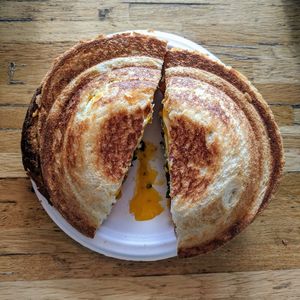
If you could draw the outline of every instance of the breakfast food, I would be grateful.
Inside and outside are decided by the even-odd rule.
[[[102,36],[94,40],[78,44],[58,58],[35,94],[28,110],[23,127],[22,140],[23,164],[30,177],[34,179],[38,187],[70,224],[87,236],[93,237],[97,229],[109,213],[115,201],[131,162],[134,151],[141,139],[145,125],[151,120],[154,93],[161,77],[161,71],[166,50],[166,43],[150,36],[133,33],[126,33],[106,37]]]
[[[172,48],[165,56],[165,94],[163,102],[163,119],[170,180],[171,212],[178,240],[178,255],[184,257],[191,256],[209,251],[221,245],[233,237],[252,221],[256,214],[263,209],[273,193],[282,171],[283,161],[281,137],[270,108],[250,82],[237,71],[200,53]]]
[[[159,85],[164,94],[162,117],[171,202],[170,208],[178,242],[178,255],[183,258],[212,250],[223,244],[244,229],[265,206],[274,192],[282,171],[283,159],[281,138],[271,110],[252,84],[242,75],[233,69],[200,53],[179,49],[167,49],[167,43],[152,36],[135,33],[123,33],[110,36],[101,36],[96,39],[78,44],[58,58],[34,94],[25,118],[21,141],[24,168],[42,193],[71,225],[88,237],[94,237],[96,231],[109,214],[117,198],[135,151],[141,140],[145,127],[152,117],[154,95]],[[139,181],[149,189],[153,188],[146,177]],[[130,210],[142,199],[136,194]],[[146,220],[151,218],[143,212],[142,216],[135,219]],[[163,209],[158,202],[156,209],[160,213]],[[140,164],[139,173],[145,174],[141,169],[146,164]],[[149,195],[153,195],[154,190],[149,190]]]

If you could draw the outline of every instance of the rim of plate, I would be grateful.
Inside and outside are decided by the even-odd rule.
[[[79,232],[66,221],[54,207],[49,204],[47,200],[38,190],[35,182],[31,180],[33,188],[44,209],[55,224],[65,233],[71,238],[83,246],[95,252],[111,257],[124,260],[141,261],[151,261],[160,260],[173,257],[177,255],[177,242],[174,232],[163,235],[164,239],[161,243],[154,243],[141,239],[141,243],[133,243],[127,239],[129,235],[125,237],[121,235],[118,236],[115,231],[110,231],[108,227],[101,229],[100,235],[98,229],[97,234],[97,240],[89,238]],[[196,50],[210,57],[215,60],[220,61],[216,56],[200,45],[178,35],[160,31],[146,30],[128,30],[130,31],[125,31],[109,34],[106,36],[112,36],[116,34],[134,32],[144,34],[151,35],[168,42],[168,46],[173,48],[173,47],[191,50]]]

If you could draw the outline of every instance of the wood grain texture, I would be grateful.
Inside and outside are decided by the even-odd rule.
[[[41,43],[32,42],[12,43],[5,43],[0,46],[0,66],[3,72],[0,72],[0,104],[11,104],[9,103],[27,104],[29,101],[35,88],[37,87],[49,68],[54,58],[61,54],[76,43],[77,41],[61,42]],[[270,76],[269,66],[261,62],[260,59],[250,61],[246,58],[251,54],[245,53],[245,48],[241,48],[237,45],[232,44],[220,50],[216,45],[203,45],[221,58],[224,62],[233,66],[253,80],[254,83],[269,103],[280,104],[292,104],[299,103],[300,85],[298,79],[294,78],[290,81],[283,80],[285,83],[275,80],[266,80],[265,76]],[[11,62],[15,63],[15,70],[13,78],[22,82],[24,84],[9,84],[8,70]],[[262,46],[258,46],[255,50],[256,55],[261,55],[264,53],[270,59],[265,52],[271,55],[274,53],[266,49],[261,49]],[[240,54],[231,58],[221,53],[228,53],[224,51],[234,52],[233,51]],[[282,72],[279,65],[274,65],[277,73]],[[290,64],[297,63],[296,59],[291,59]],[[255,70],[257,76],[252,76]],[[287,47],[282,45],[277,46],[278,47]],[[269,48],[274,46],[263,46]],[[273,60],[278,59],[274,56]]]
[[[300,7],[296,1],[227,1],[195,0],[128,0],[124,1],[92,0],[65,1],[61,0],[2,0],[0,7],[0,263],[0,299],[114,299],[118,297],[127,299],[300,299],[300,66]],[[193,258],[180,260],[175,258],[157,262],[134,262],[117,260],[93,253],[71,240],[49,219],[31,189],[30,183],[23,170],[19,143],[23,118],[32,95],[49,68],[54,58],[82,39],[94,38],[97,34],[144,28],[152,28],[181,35],[201,44],[227,64],[231,65],[246,75],[256,86],[270,105],[282,133],[286,160],[285,173],[278,191],[270,204],[246,230],[230,243],[215,252]]]
[[[4,179],[0,181],[0,223],[1,229],[0,250],[0,281],[17,280],[28,280],[70,278],[82,278],[114,276],[137,276],[187,274],[192,274],[214,272],[229,272],[279,269],[300,268],[300,201],[299,197],[300,189],[300,172],[285,174],[276,196],[271,202],[269,206],[246,230],[230,243],[218,250],[203,256],[182,260],[176,258],[166,260],[162,262],[131,262],[111,259],[87,250],[73,241],[60,231],[43,210],[31,188],[29,179]]]
[[[18,129],[22,128],[22,126],[25,116],[27,109],[27,107],[12,107],[6,106],[8,107],[0,107],[0,128],[5,129]],[[285,113],[283,118],[284,122],[288,122],[288,118],[290,118],[286,115],[290,113]]]
[[[300,276],[300,269],[295,270],[228,273],[193,275],[150,276],[146,277],[128,277],[93,279],[83,279],[32,281],[6,282],[0,283],[0,292],[5,299],[58,299],[120,299],[140,300],[161,299],[253,299],[299,299],[300,295],[300,282],[298,279]]]
[[[21,137],[21,129],[12,129],[6,130],[2,129],[0,132],[0,178],[5,178],[26,177],[26,173],[24,172],[21,157],[20,141]],[[285,154],[285,158],[286,162],[284,168],[285,172],[296,172],[300,171],[300,125],[293,125],[291,126],[281,126],[280,128],[283,139],[284,148]],[[23,116],[9,121],[12,127],[18,127],[18,123],[23,123]],[[280,114],[280,108],[277,113]],[[12,108],[14,110],[20,108]],[[22,115],[22,107],[20,115]],[[1,113],[1,106],[0,108],[0,115]],[[283,111],[283,116],[285,115]]]

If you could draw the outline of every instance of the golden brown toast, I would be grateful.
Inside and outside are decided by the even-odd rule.
[[[167,52],[165,59],[165,94],[163,102],[163,118],[165,129],[165,138],[170,176],[171,213],[176,229],[178,244],[178,255],[182,257],[191,256],[209,251],[223,244],[235,236],[251,222],[259,211],[264,208],[274,192],[281,174],[284,162],[281,137],[270,108],[252,84],[239,72],[197,52],[174,49]]]
[[[41,191],[66,219],[70,223],[85,235],[92,237],[97,229],[109,213],[132,159],[133,153],[141,138],[147,122],[151,119],[154,93],[160,80],[163,61],[166,50],[166,43],[153,37],[135,33],[124,33],[109,37],[101,36],[97,39],[76,45],[57,59],[34,96],[27,113],[22,132],[22,145],[23,161],[25,169]]]

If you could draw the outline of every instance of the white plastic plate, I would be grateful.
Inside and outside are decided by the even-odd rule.
[[[135,177],[138,162],[135,160],[122,189],[122,196],[114,206],[111,213],[108,218],[97,231],[93,239],[86,237],[80,233],[67,222],[65,220],[55,208],[51,206],[43,196],[38,191],[34,182],[32,184],[36,194],[45,210],[53,221],[70,237],[82,245],[94,251],[111,257],[128,260],[145,261],[151,261],[169,258],[176,256],[176,238],[168,207],[167,206],[165,197],[166,193],[166,185],[153,185],[161,194],[163,199],[161,204],[166,208],[160,215],[149,221],[135,221],[134,216],[129,213],[129,203],[134,193],[135,183]],[[165,181],[164,163],[163,151],[159,143],[162,140],[160,122],[158,115],[159,107],[160,103],[157,103],[152,124],[148,125],[144,135],[143,140],[153,142],[157,147],[156,155],[151,164],[158,172],[158,181]],[[215,56],[199,45],[182,37],[168,33],[155,31],[135,30],[138,32],[155,36],[168,41],[170,47],[181,48],[200,51],[217,60]]]

